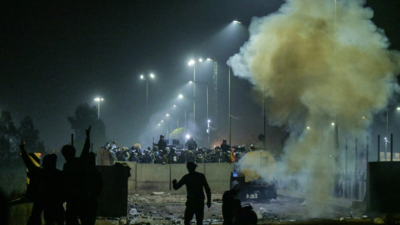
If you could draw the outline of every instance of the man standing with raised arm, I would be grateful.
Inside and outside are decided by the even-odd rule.
[[[178,183],[175,178],[172,182],[174,190],[178,189],[184,185],[186,185],[187,191],[187,197],[186,208],[184,216],[185,225],[189,225],[194,213],[196,216],[197,225],[201,225],[203,220],[204,214],[204,203],[205,195],[204,197],[203,186],[205,190],[207,197],[207,205],[209,209],[211,206],[211,192],[208,184],[204,174],[195,172],[197,165],[193,162],[188,162],[187,167],[189,174],[184,175]]]

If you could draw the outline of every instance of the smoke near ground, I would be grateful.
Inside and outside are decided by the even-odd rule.
[[[332,192],[331,179],[334,173],[343,169],[343,157],[336,145],[335,129],[338,129],[339,140],[357,137],[365,137],[365,132],[375,114],[384,109],[397,86],[394,78],[399,72],[399,52],[388,51],[389,41],[382,30],[374,25],[371,20],[373,13],[372,9],[363,7],[365,1],[305,0],[289,0],[275,13],[265,17],[253,19],[249,29],[251,39],[241,47],[240,52],[231,57],[228,61],[235,75],[247,79],[252,82],[257,90],[264,91],[268,101],[268,119],[270,124],[287,127],[291,135],[285,144],[282,165],[276,166],[281,175],[307,173],[310,179],[306,186],[306,192],[322,200]]]

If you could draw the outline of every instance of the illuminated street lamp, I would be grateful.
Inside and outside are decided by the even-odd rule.
[[[240,24],[242,22],[235,20],[232,22],[235,23]]]
[[[100,102],[104,101],[104,99],[102,98],[98,98],[100,97],[94,99],[97,103],[98,101],[98,119],[100,119]]]
[[[155,78],[154,73],[153,75],[152,73],[147,76],[147,77],[143,75],[140,76],[140,80],[141,79],[146,81],[146,110],[147,120],[149,115],[148,108],[148,81],[149,79],[153,79]]]

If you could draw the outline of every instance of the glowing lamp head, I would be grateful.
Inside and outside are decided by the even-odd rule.
[[[162,123],[165,121],[161,120],[161,124]]]
[[[201,58],[199,58],[199,62],[202,62],[204,60]]]
[[[181,94],[179,94],[178,98],[183,98],[183,95]]]
[[[141,74],[140,79],[145,80],[145,78],[143,74],[142,76]]]
[[[234,19],[233,23],[240,24],[242,22],[235,20]]]
[[[186,136],[186,139],[189,139],[190,137],[190,135],[188,133]]]
[[[195,83],[193,81],[189,81],[190,84]]]
[[[207,58],[207,61],[211,61],[212,59],[211,58]]]
[[[173,107],[178,107],[175,105],[173,105]]]
[[[150,77],[153,78],[155,77],[154,74],[150,74]]]
[[[336,125],[334,124],[336,123],[331,123],[332,126]]]
[[[191,66],[195,64],[195,61],[194,60],[190,60],[188,63],[189,66]]]
[[[209,123],[212,121],[208,120],[208,124]]]
[[[310,129],[310,127],[307,127],[307,129]]]
[[[166,114],[167,117],[169,117],[169,114]]]

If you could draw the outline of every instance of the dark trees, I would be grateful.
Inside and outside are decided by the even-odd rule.
[[[101,119],[98,119],[97,113],[97,109],[95,106],[91,107],[87,103],[76,106],[75,115],[68,117],[68,119],[75,134],[74,146],[77,146],[77,151],[79,151],[81,146],[83,146],[85,139],[85,131],[90,124],[91,126],[91,140],[97,148],[99,146],[106,140],[105,133],[105,125]]]
[[[45,153],[45,149],[44,145],[42,141],[39,141],[39,132],[34,126],[32,119],[28,116],[27,116],[21,121],[21,125],[18,129],[18,133],[19,139],[21,142],[25,142],[25,148],[31,151]]]
[[[9,111],[3,110],[0,115],[0,153],[2,154],[6,154],[15,150],[17,138],[17,130],[14,125],[11,115]]]

